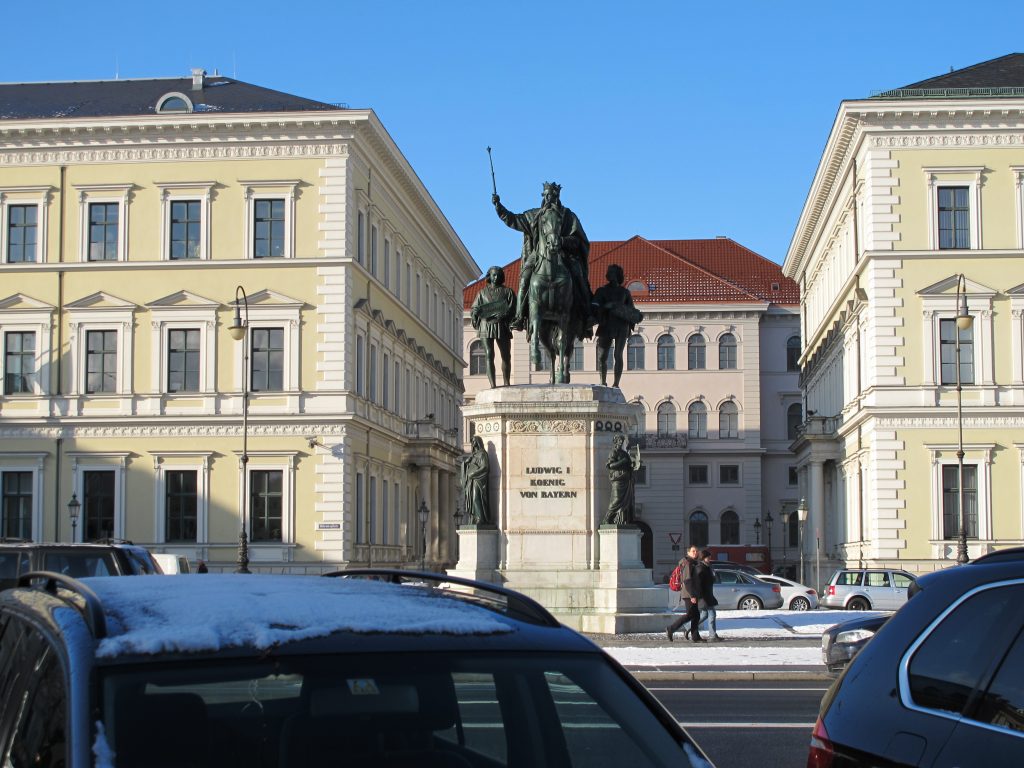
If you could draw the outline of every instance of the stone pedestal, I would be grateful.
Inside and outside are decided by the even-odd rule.
[[[497,570],[498,563],[499,531],[493,526],[462,525],[457,529],[459,544],[459,560],[455,569],[448,571],[450,575],[493,583],[500,582]]]
[[[588,385],[526,386],[485,389],[464,412],[475,434],[481,437],[490,458],[491,519],[497,524],[495,581],[534,597],[565,624],[584,631],[602,633],[662,631],[668,622],[666,588],[656,586],[640,558],[640,530],[624,526],[600,527],[607,510],[610,488],[606,466],[615,433],[631,434],[635,412],[616,388]],[[480,543],[461,551],[465,539],[460,530],[460,560],[452,574],[482,571]]]

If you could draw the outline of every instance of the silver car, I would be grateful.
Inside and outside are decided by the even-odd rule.
[[[906,602],[908,589],[915,580],[914,576],[901,569],[844,569],[834,572],[823,591],[820,603],[828,608],[844,608],[852,610],[897,610]]]
[[[718,568],[713,569],[715,580],[713,588],[715,598],[718,602],[717,610],[734,610],[738,609],[749,610],[773,609],[782,607],[783,601],[780,587],[763,581],[756,577],[742,572]]]

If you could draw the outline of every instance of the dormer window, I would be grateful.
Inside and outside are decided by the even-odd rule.
[[[182,94],[178,93],[168,93],[161,98],[157,105],[156,111],[160,114],[173,113],[191,113],[193,110],[193,106],[190,100]]]

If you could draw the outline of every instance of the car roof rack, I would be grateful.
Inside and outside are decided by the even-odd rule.
[[[411,570],[374,568],[356,568],[325,573],[324,577],[353,577],[373,579],[398,584],[405,582],[430,582],[436,587],[446,584],[474,589],[476,594],[453,589],[447,592],[499,612],[513,618],[549,627],[560,627],[561,623],[545,608],[533,599],[512,590],[489,583],[443,574]]]
[[[134,545],[133,541],[129,540],[112,537],[104,537],[91,540],[85,543],[108,545]]]
[[[42,581],[41,589],[77,610],[81,614],[93,637],[98,640],[107,636],[106,618],[101,600],[93,590],[80,581],[70,576],[50,571],[30,571],[18,577],[17,587],[33,588],[33,582]],[[84,604],[65,598],[58,593],[58,586],[79,595],[82,599]]]

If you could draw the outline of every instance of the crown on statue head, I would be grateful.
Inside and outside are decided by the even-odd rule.
[[[557,183],[551,182],[544,182],[543,188],[545,192],[549,191],[549,190],[554,192],[559,195],[561,190],[561,185]]]

